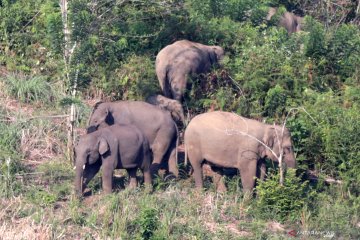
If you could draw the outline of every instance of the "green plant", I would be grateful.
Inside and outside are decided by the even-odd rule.
[[[157,229],[159,222],[158,216],[158,212],[156,208],[143,207],[140,211],[140,213],[138,219],[138,223],[140,227],[140,233],[141,239],[151,239],[151,237],[156,229]]]
[[[44,190],[37,187],[32,187],[26,192],[26,196],[27,200],[34,204],[39,205],[44,207],[47,206],[54,204],[57,200],[57,196],[52,193],[49,192]]]
[[[274,219],[278,221],[284,222],[288,220],[298,220],[300,211],[306,202],[306,199],[310,197],[309,192],[307,192],[307,182],[301,182],[300,178],[296,176],[296,171],[292,169],[288,169],[286,173],[285,178],[284,184],[282,187],[279,183],[280,174],[272,174],[267,180],[262,182],[260,181],[256,189],[257,198],[255,204],[255,212],[257,217],[261,218],[270,219]]]
[[[39,102],[46,103],[51,102],[55,95],[50,84],[47,82],[45,77],[39,76],[28,76],[16,73],[12,73],[1,79],[0,80],[4,82],[5,90],[8,95],[17,99],[22,102],[26,103],[35,102]]]
[[[265,106],[264,106],[266,113],[266,115],[270,117],[281,116],[284,114],[287,99],[287,95],[285,91],[280,85],[276,85],[275,87],[270,89],[267,93],[267,95],[265,99]]]

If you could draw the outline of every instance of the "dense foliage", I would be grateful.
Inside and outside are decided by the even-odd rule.
[[[59,0],[0,0],[0,97],[17,99],[20,103],[66,111],[61,107],[75,101],[81,110],[78,122],[84,123],[84,116],[88,111],[82,103],[84,99],[100,98],[105,100],[130,99],[141,100],[160,91],[154,68],[155,58],[160,49],[177,40],[185,39],[224,47],[226,54],[222,66],[192,79],[192,89],[186,93],[185,104],[192,115],[212,109],[233,111],[245,116],[269,122],[286,123],[292,134],[298,163],[298,172],[307,178],[310,172],[322,179],[331,177],[342,181],[339,198],[333,199],[334,204],[327,207],[336,213],[344,212],[344,206],[359,212],[360,172],[360,24],[359,0],[339,1],[265,0],[258,1],[242,0],[189,0],[139,1],[75,0],[69,1],[68,23],[70,35],[65,43],[64,24]],[[308,209],[313,215],[312,220],[301,220],[315,225],[320,228],[326,227],[313,220],[322,218],[326,211],[314,205],[327,201],[332,192],[326,192],[322,180],[313,190],[317,192],[318,202],[311,202],[305,193],[310,190],[295,176],[291,174],[284,189],[276,185],[277,175],[259,187],[258,215],[264,214],[265,218],[274,214],[278,220],[296,219],[295,213],[306,215]],[[63,148],[66,137],[60,134],[59,126],[50,126],[48,122],[15,122],[10,119],[21,118],[15,115],[8,119],[9,112],[0,104],[0,134],[0,175],[7,176],[5,184],[16,192],[16,186],[11,185],[15,178],[9,174],[22,171],[18,163],[26,154],[23,149],[24,129],[44,129],[35,136],[41,138],[48,134],[62,142],[50,148],[64,157]],[[148,239],[157,231],[158,209],[144,206],[138,217],[143,219],[131,227],[139,230],[138,236]],[[285,29],[277,26],[277,20],[285,10],[304,16],[303,31],[289,35]],[[48,206],[55,202],[54,196],[42,191],[36,191],[26,196]],[[279,7],[278,12],[270,22],[265,20],[269,6]],[[74,82],[80,90],[76,100],[69,98]],[[46,141],[32,143],[39,148],[43,148]],[[71,57],[66,61],[65,51],[70,51]],[[348,237],[355,237],[353,231],[343,230],[350,232]],[[353,225],[359,219],[351,219]]]

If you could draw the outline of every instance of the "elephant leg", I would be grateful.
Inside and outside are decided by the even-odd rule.
[[[170,145],[170,143],[169,139],[172,139],[166,133],[158,132],[158,134],[155,140],[151,146],[151,149],[153,153],[153,161],[150,168],[151,173],[153,177],[157,175],[161,164]],[[168,131],[167,128],[166,131]]]
[[[192,166],[194,172],[193,173],[194,178],[195,180],[195,184],[196,188],[202,189],[203,187],[203,177],[202,164],[203,160],[198,149],[195,149],[194,147],[188,150],[188,158]]]
[[[114,168],[112,164],[109,163],[107,163],[111,161],[108,159],[104,161],[103,162],[102,179],[103,190],[105,194],[109,194],[112,193],[113,183],[113,174]]]
[[[180,176],[179,175],[179,171],[177,166],[176,155],[177,150],[176,149],[176,141],[174,141],[171,145],[171,146],[168,151],[166,155],[165,154],[165,159],[168,159],[168,170],[169,174],[174,175],[176,177]]]
[[[133,189],[137,187],[137,177],[136,179],[137,168],[133,168],[131,169],[127,169],[127,170],[129,177],[129,188]]]
[[[176,101],[182,102],[183,96],[185,92],[186,88],[186,78],[187,78],[186,74],[178,73],[180,75],[171,80],[170,86],[171,84],[171,90],[173,99],[178,100]]]
[[[145,153],[144,151],[143,165],[141,169],[143,173],[144,178],[144,182],[146,186],[147,185],[151,186],[152,184],[152,180],[150,168],[151,164],[151,155],[147,150]]]
[[[221,168],[216,168],[218,167],[211,166],[211,168],[213,172],[213,181],[215,185],[217,192],[226,192],[226,190],[227,190],[225,185],[223,176],[223,172]]]
[[[151,174],[150,169],[144,169],[143,172],[144,177],[144,181],[145,185],[147,185],[151,186],[152,182]]]
[[[86,165],[86,168],[84,170],[84,179],[83,188],[84,190],[87,185],[99,171],[101,166],[101,161],[98,161],[93,164],[89,165]]]
[[[251,193],[253,189],[255,184],[255,180],[257,167],[257,162],[254,158],[254,160],[249,160],[245,162],[248,164],[242,164],[242,165],[239,169],[241,177],[242,185],[245,193]]]

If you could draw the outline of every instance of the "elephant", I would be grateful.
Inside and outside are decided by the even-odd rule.
[[[156,73],[162,90],[165,97],[177,100],[177,101],[182,102],[186,88],[188,75],[204,73],[209,71],[213,65],[220,63],[224,56],[224,51],[222,47],[218,46],[209,46],[186,40],[175,41],[173,44],[164,47],[157,55],[156,60]]]
[[[279,26],[284,27],[287,31],[289,35],[293,33],[301,31],[302,27],[303,17],[298,16],[290,12],[285,12],[280,18],[278,24]],[[268,21],[270,21],[272,17],[276,14],[278,8],[270,7],[266,19]]]
[[[151,154],[148,141],[138,128],[132,125],[113,125],[84,135],[80,137],[79,141],[75,148],[75,167],[76,171],[75,184],[75,191],[77,196],[82,196],[84,188],[102,167],[102,182],[104,194],[108,194],[112,192],[113,178],[113,173],[114,169],[126,169],[130,178],[129,186],[133,188],[137,186],[136,172],[139,167],[143,171],[145,184],[151,186],[151,176],[150,172],[151,158]]]
[[[204,162],[210,165],[215,175],[214,182],[218,182],[221,176],[221,168],[237,168],[240,172],[242,185],[245,192],[251,192],[255,185],[255,176],[260,176],[263,180],[265,173],[265,165],[264,158],[270,158],[273,162],[278,162],[278,157],[283,153],[283,159],[287,166],[291,168],[295,168],[296,163],[289,130],[278,125],[268,125],[255,120],[245,118],[233,113],[217,111],[197,115],[190,122],[185,131],[184,137],[185,151],[185,161],[189,160],[192,166],[194,172],[195,184],[197,188],[203,188],[203,179],[202,166]]]
[[[170,112],[172,117],[175,121],[179,121],[183,123],[185,122],[185,117],[184,113],[183,108],[180,102],[176,100],[170,99],[161,95],[152,95],[146,99],[146,102],[159,107],[164,110],[166,110]]]
[[[164,159],[168,162],[169,172],[177,177],[178,175],[177,160],[178,130],[176,124],[171,117],[170,113],[148,103],[140,101],[116,101],[114,102],[100,102],[95,105],[89,120],[88,133],[107,126],[115,124],[132,124],[139,128],[149,142],[153,157],[151,168],[152,175],[155,175]]]

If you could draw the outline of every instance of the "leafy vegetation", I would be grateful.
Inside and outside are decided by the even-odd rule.
[[[334,238],[359,239],[360,183],[360,27],[359,1],[325,1],[225,0],[138,1],[74,0],[68,3],[68,32],[64,32],[64,20],[59,0],[0,0],[0,190],[0,215],[0,238],[11,239],[64,238],[181,239],[215,239],[220,238],[249,239],[286,238],[290,230],[309,231],[333,231]],[[67,150],[67,119],[63,117],[72,103],[77,109],[75,137],[82,134],[90,111],[90,105],[98,100],[141,100],[160,91],[154,68],[156,55],[163,47],[181,38],[224,47],[226,55],[220,67],[191,78],[192,88],[185,95],[185,109],[192,116],[210,109],[231,111],[270,123],[286,123],[292,134],[298,165],[297,172],[287,172],[284,186],[279,186],[277,172],[273,171],[265,182],[259,183],[256,198],[248,202],[242,194],[239,177],[225,178],[229,191],[225,194],[217,194],[212,187],[202,193],[194,192],[192,180],[184,179],[173,182],[159,182],[155,192],[150,194],[140,188],[133,191],[123,190],[123,183],[117,185],[117,193],[109,196],[99,195],[101,180],[97,177],[88,185],[94,195],[80,202],[72,197],[73,173]],[[289,35],[284,28],[278,27],[277,21],[285,10],[304,16],[303,31]],[[279,8],[272,21],[265,21],[269,6]],[[271,223],[276,220],[284,224],[274,230]],[[306,235],[305,239],[318,239],[321,235]],[[75,85],[78,94],[73,95]],[[208,180],[205,186],[212,186]]]

